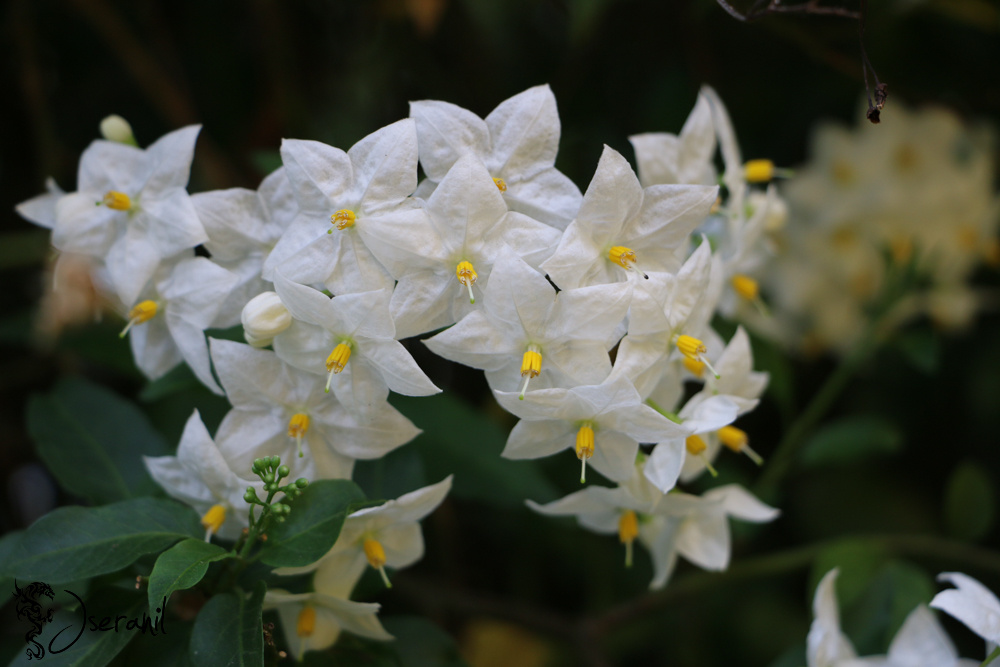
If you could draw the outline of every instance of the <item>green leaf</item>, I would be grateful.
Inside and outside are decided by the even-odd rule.
[[[159,489],[149,476],[142,462],[142,455],[155,456],[167,455],[169,451],[164,441],[138,409],[115,393],[82,378],[71,377],[63,380],[47,395],[32,395],[28,407],[28,430],[36,442],[39,456],[66,491],[98,505],[153,493]]]
[[[155,563],[149,579],[148,593],[149,609],[154,610],[175,591],[194,587],[204,576],[210,563],[234,556],[232,552],[203,540],[191,538],[182,541],[160,554]]]
[[[944,506],[946,525],[950,534],[960,539],[970,541],[978,541],[987,535],[993,526],[995,518],[995,507],[996,497],[993,482],[987,470],[981,465],[972,461],[964,461],[954,468],[947,481],[944,496]]]
[[[45,624],[42,633],[35,640],[44,648],[44,655],[41,660],[29,660],[24,650],[10,663],[10,667],[20,667],[40,664],[49,667],[71,666],[76,667],[104,667],[139,634],[139,630],[126,627],[134,618],[133,628],[142,628],[145,611],[145,600],[134,592],[120,589],[103,589],[90,596],[82,604],[56,612],[52,621]],[[158,633],[160,626],[153,627],[159,616],[147,619],[145,642],[168,641],[166,637],[152,636],[154,632]],[[99,626],[108,617],[105,631],[93,630],[88,618],[93,618]],[[41,596],[38,601],[45,607],[48,600]],[[114,627],[114,622],[118,622],[118,631]]]
[[[799,460],[803,466],[821,467],[833,465],[843,465],[877,455],[891,454],[899,451],[902,447],[903,436],[899,429],[891,422],[881,417],[872,415],[848,417],[836,421],[820,429],[804,444]]]
[[[834,567],[840,567],[840,572],[836,585],[839,601],[842,607],[849,605],[863,593],[887,559],[887,555],[883,549],[862,539],[846,539],[835,543],[821,551],[814,562],[810,577],[810,591],[814,591],[821,578]]]
[[[261,559],[264,563],[277,567],[295,567],[309,565],[327,553],[338,538],[350,505],[364,499],[363,493],[353,482],[346,480],[322,480],[310,484],[298,498],[291,502],[291,511],[284,523],[273,522],[267,531],[268,539],[261,550]]]
[[[263,580],[259,580],[251,596],[247,598],[239,592],[216,595],[207,602],[196,618],[189,646],[189,656],[195,666],[218,667],[254,667],[263,665],[262,603],[267,588]]]
[[[394,616],[383,619],[383,627],[396,638],[395,646],[401,667],[465,667],[466,663],[461,657],[453,639],[438,626],[425,618],[414,616]]]
[[[561,495],[530,461],[512,461],[499,457],[507,439],[507,433],[485,415],[450,395],[440,394],[429,397],[409,397],[392,394],[392,404],[424,431],[409,446],[421,454],[428,479],[439,480],[454,472],[455,477],[452,492],[455,496],[477,500],[496,506],[522,508],[526,497],[542,503],[551,501]]]
[[[32,524],[16,542],[3,566],[2,573],[15,578],[57,584],[113,572],[129,565],[143,555],[160,551],[183,538],[198,536],[203,531],[199,519],[193,510],[170,500],[154,498],[139,498],[97,508],[65,507],[57,509]]]

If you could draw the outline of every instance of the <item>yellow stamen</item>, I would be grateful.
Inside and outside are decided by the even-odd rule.
[[[392,587],[384,568],[386,561],[385,551],[380,542],[370,537],[366,537],[363,543],[363,549],[370,566],[378,570],[382,577],[383,581],[387,588]]]
[[[326,386],[326,391],[329,392],[333,375],[343,371],[351,356],[351,348],[349,344],[345,342],[340,342],[334,349],[326,359],[326,368],[328,372],[328,380]]]
[[[146,323],[157,314],[158,309],[158,305],[155,301],[149,300],[144,300],[136,305],[129,311],[128,316],[129,320],[125,327],[119,335],[122,339],[134,325]]]
[[[648,279],[648,275],[637,268],[637,258],[635,253],[632,249],[622,246],[615,246],[610,249],[608,254],[609,260],[621,266],[627,270],[635,271],[641,274],[644,278]]]
[[[217,532],[225,520],[226,516],[226,510],[224,506],[218,504],[211,507],[201,518],[201,523],[206,529],[205,542],[210,541],[211,536]]]
[[[133,207],[129,196],[122,192],[113,190],[106,193],[102,201],[104,205],[111,209],[121,211],[128,211]]]
[[[288,436],[296,439],[298,450],[298,456],[303,458],[302,443],[302,439],[308,430],[310,422],[309,416],[304,413],[295,413],[289,421],[288,430]]]
[[[686,449],[689,454],[700,457],[703,461],[708,471],[713,477],[717,477],[718,473],[711,464],[706,453],[707,446],[703,439],[697,435],[691,435],[686,438]]]
[[[315,632],[316,618],[317,615],[314,607],[310,606],[304,606],[298,616],[296,628],[296,633],[298,637],[306,638],[311,636]]]
[[[771,181],[775,175],[775,165],[771,160],[763,159],[749,160],[744,166],[745,176],[746,181],[750,183],[765,183]]]
[[[462,261],[457,265],[456,272],[457,279],[460,283],[468,288],[471,304],[475,304],[475,299],[472,290],[472,286],[477,280],[478,276],[471,262],[467,261]]]
[[[632,567],[632,545],[639,533],[638,520],[636,514],[633,510],[627,510],[621,514],[619,521],[619,529],[618,533],[620,542],[626,546],[626,558],[625,567]]]
[[[677,347],[686,358],[703,363],[716,378],[720,377],[704,355],[707,353],[707,348],[701,340],[687,335],[679,335],[675,338],[674,342]]]
[[[740,296],[749,301],[754,301],[759,296],[759,286],[756,280],[743,274],[736,274],[731,279],[731,283],[734,289]]]
[[[501,193],[506,192],[507,188],[507,184],[505,182],[502,178],[492,178],[495,184]]]
[[[331,218],[331,222],[339,231],[353,226],[357,219],[354,211],[347,209],[341,209],[332,214]],[[331,229],[328,233],[332,233]]]
[[[740,429],[732,426],[723,426],[717,433],[721,443],[728,448],[737,453],[742,453],[748,456],[752,461],[758,465],[763,465],[763,459],[754,450],[749,447],[747,433]]]
[[[685,368],[694,375],[699,378],[703,377],[705,367],[704,363],[695,359],[684,357],[682,361]]]
[[[575,452],[579,460],[581,460],[581,483],[585,483],[586,461],[592,457],[595,449],[594,436],[594,430],[588,422],[580,427],[576,436]]]
[[[541,371],[542,356],[539,348],[535,345],[529,345],[528,349],[524,352],[522,359],[521,376],[525,378],[519,397],[523,401],[530,379],[537,377]]]

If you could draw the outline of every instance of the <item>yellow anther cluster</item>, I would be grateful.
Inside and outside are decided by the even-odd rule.
[[[595,447],[594,440],[594,433],[593,428],[589,425],[584,425],[579,428],[576,437],[575,451],[578,458],[582,460],[591,458],[593,456]]]
[[[304,606],[298,616],[296,627],[296,635],[303,638],[309,637],[314,633],[316,624],[316,611],[314,607],[310,606]]]
[[[341,209],[332,214],[331,218],[331,222],[339,231],[354,225],[356,221],[356,215],[354,211],[347,209]]]
[[[692,435],[687,437],[685,443],[688,453],[695,455],[699,455],[707,449],[707,445],[701,437],[697,435]]]
[[[368,536],[363,543],[363,549],[370,566],[376,569],[381,568],[386,564],[386,558],[384,549],[380,542]]]
[[[349,360],[351,355],[351,347],[347,343],[341,342],[334,349],[326,359],[326,368],[328,372],[335,374],[342,372]]]
[[[141,324],[147,322],[155,316],[158,310],[158,306],[156,302],[151,300],[144,300],[132,308],[128,315],[130,321],[134,321],[134,324]]]
[[[224,522],[226,517],[226,510],[224,506],[218,504],[212,506],[201,518],[201,525],[206,528],[206,542],[211,535],[216,533]]]
[[[771,181],[775,175],[775,165],[771,160],[763,159],[749,160],[744,166],[744,172],[746,181],[750,183],[765,183]]]
[[[700,378],[703,377],[705,367],[704,363],[696,359],[692,359],[685,356],[682,361],[685,368],[695,376]]]
[[[304,413],[296,413],[290,419],[288,427],[288,437],[296,439],[298,450],[298,456],[303,458],[302,440],[309,428],[310,423],[310,419],[308,415]]]
[[[635,540],[639,534],[639,529],[637,515],[633,510],[626,510],[621,515],[619,519],[618,532],[620,542],[624,544],[628,544]]]
[[[724,426],[718,430],[718,436],[723,445],[735,452],[739,453],[744,446],[748,444],[748,435],[742,430],[732,426]]]
[[[696,361],[703,362],[699,357],[707,352],[707,348],[701,340],[687,335],[681,335],[677,337],[676,343],[677,347],[685,357]]]
[[[496,185],[498,189],[501,193],[506,192],[507,188],[506,182],[501,178],[493,178],[493,180]]]
[[[628,270],[632,269],[637,261],[636,253],[631,249],[623,246],[614,246],[609,251],[608,255],[610,260]]]
[[[731,279],[731,283],[734,289],[740,296],[749,301],[755,301],[759,294],[759,286],[756,280],[743,274],[736,274]]]
[[[521,376],[533,378],[538,376],[541,369],[542,357],[539,351],[534,349],[529,349],[523,353],[521,369]]]
[[[460,261],[456,268],[456,275],[459,282],[468,289],[469,293],[470,303],[475,304],[475,299],[472,290],[472,285],[476,283],[478,276],[471,262],[467,261]]]
[[[114,210],[127,211],[133,207],[129,196],[123,192],[111,190],[105,194],[102,203],[107,207]]]

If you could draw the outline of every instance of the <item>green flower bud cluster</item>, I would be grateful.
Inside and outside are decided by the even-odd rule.
[[[283,465],[278,455],[254,459],[250,470],[259,477],[263,483],[263,489],[268,494],[266,500],[260,500],[254,487],[248,487],[244,495],[244,500],[251,505],[261,505],[263,509],[261,516],[261,521],[267,516],[272,516],[279,522],[284,522],[292,507],[286,502],[271,502],[277,493],[284,493],[282,500],[293,500],[300,495],[308,485],[308,480],[300,478],[286,485],[281,485],[281,480],[290,476],[290,469],[287,465]],[[251,506],[251,524],[253,524],[253,511]]]

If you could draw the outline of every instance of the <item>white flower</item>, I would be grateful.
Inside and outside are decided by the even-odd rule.
[[[560,127],[555,98],[547,84],[531,88],[503,102],[484,120],[472,113],[455,105],[439,101],[419,101],[411,103],[411,116],[416,123],[420,161],[428,178],[421,186],[417,194],[425,198],[457,160],[468,152],[480,157],[510,208],[562,230],[575,215],[581,200],[579,189],[554,167],[560,132]]]
[[[689,432],[641,402],[641,398],[627,378],[619,374],[613,374],[600,385],[579,386],[569,389],[544,389],[528,392],[523,400],[514,392],[495,392],[498,402],[506,409],[522,419],[512,429],[502,456],[512,459],[528,459],[548,456],[567,448],[573,449],[581,463],[581,483],[584,479],[587,462],[611,480],[622,482],[632,477],[639,442],[655,442],[685,435]]]
[[[183,359],[202,383],[217,394],[223,393],[213,378],[204,330],[210,327],[226,297],[239,280],[237,276],[202,257],[192,257],[180,261],[168,271],[165,265],[127,314],[131,346],[136,364],[150,379],[158,379]]]
[[[196,409],[185,425],[176,456],[156,457],[143,457],[146,467],[155,481],[171,496],[193,507],[202,517],[202,522],[207,531],[206,540],[212,533],[228,540],[235,540],[248,525],[249,505],[242,498],[248,487],[254,487],[258,493],[263,493],[263,484],[259,479],[252,481],[243,478],[232,470],[206,429]]]
[[[931,600],[930,606],[946,612],[963,623],[987,642],[987,654],[991,654],[1000,642],[1000,600],[988,589],[972,577],[957,572],[939,574],[938,579],[955,585],[956,589],[946,590],[939,593]]]
[[[606,145],[595,174],[588,188],[576,217],[566,229],[555,253],[540,266],[561,289],[625,281],[629,273],[644,274],[654,271],[675,272],[681,265],[679,253],[686,249],[689,235],[707,216],[717,196],[718,187],[694,185],[660,185],[643,188],[625,158]]]
[[[979,667],[981,661],[959,658],[955,646],[933,614],[926,606],[920,605],[910,613],[892,641],[886,656],[874,656],[861,658],[840,663],[837,667]]]
[[[399,281],[392,295],[391,306],[399,339],[442,328],[454,323],[473,310],[488,282],[493,265],[503,245],[508,245],[534,268],[554,250],[560,236],[558,230],[521,214],[508,211],[504,199],[476,155],[466,154],[455,163],[426,202],[424,209],[432,224],[435,241],[427,254],[413,255],[408,249],[399,257],[397,277]],[[413,230],[386,220],[382,225],[382,234],[387,238],[403,238]],[[384,249],[384,254],[393,255],[392,249]]]
[[[242,309],[240,319],[244,329],[244,335],[248,343],[256,347],[264,347],[272,343],[273,338],[291,325],[292,317],[276,292],[265,291],[250,299]]]
[[[39,226],[51,229],[56,225],[56,205],[58,201],[65,193],[58,185],[53,178],[49,177],[45,182],[46,192],[16,205],[15,209],[23,218]]]
[[[368,565],[379,571],[386,585],[392,587],[384,568],[389,567],[396,569],[407,567],[423,557],[424,544],[419,522],[440,505],[451,489],[452,475],[442,481],[406,494],[376,507],[362,509],[347,517],[337,541],[329,552],[316,563],[300,568],[287,568],[280,570],[280,574],[297,574],[315,570],[314,585],[317,591],[339,595],[351,590]]]
[[[211,339],[212,358],[221,383],[233,408],[222,421],[216,436],[219,445],[231,460],[247,467],[258,457],[277,454],[294,472],[292,476],[313,479],[350,478],[354,460],[378,458],[415,437],[420,432],[409,420],[388,404],[382,405],[372,423],[360,422],[335,399],[325,394],[323,377],[296,369],[280,361],[273,352],[255,349],[235,342]]]
[[[541,386],[573,386],[579,384],[599,384],[610,374],[610,360],[606,351],[617,342],[617,330],[627,311],[632,288],[625,283],[566,290],[557,293],[546,279],[506,248],[494,266],[484,298],[484,308],[470,313],[449,329],[423,342],[434,352],[448,359],[485,370],[487,379],[494,390],[515,391],[523,380],[522,393],[530,380]]]
[[[384,236],[378,221],[388,218],[401,225],[412,225],[416,230],[403,241],[411,245],[413,254],[421,254],[421,247],[413,244],[422,240],[429,243],[432,235],[418,231],[427,225],[425,217],[409,195],[416,189],[417,149],[413,120],[404,119],[370,134],[346,152],[316,141],[285,139],[280,150],[285,171],[300,210],[264,263],[264,279],[273,280],[276,269],[291,280],[305,284],[323,283],[334,294],[344,294],[393,287],[392,275],[373,252],[382,244],[396,241]]]
[[[426,376],[403,346],[394,338],[395,330],[389,311],[389,293],[385,289],[330,298],[317,290],[291,282],[278,273],[275,286],[280,297],[295,321],[274,339],[274,348],[281,360],[303,370],[328,376],[327,387],[332,389],[340,402],[369,420],[384,403],[390,389],[398,393],[414,396],[424,396],[441,392]]]
[[[382,641],[392,640],[393,636],[386,632],[377,618],[380,605],[376,603],[364,603],[351,601],[345,598],[317,592],[311,593],[292,594],[282,589],[269,589],[265,595],[263,609],[277,609],[285,637],[293,653],[299,661],[307,650],[322,650],[334,645],[342,630],[359,636]]]
[[[146,150],[120,143],[101,140],[94,141],[81,156],[76,192],[65,195],[57,201],[52,243],[61,250],[86,254],[105,260],[112,284],[123,303],[133,303],[162,260],[173,257],[206,241],[207,237],[186,190],[195,142],[201,126],[189,126],[165,135]]]

